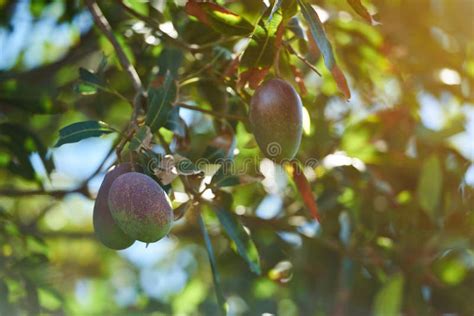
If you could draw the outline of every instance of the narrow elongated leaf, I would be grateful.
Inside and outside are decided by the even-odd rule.
[[[219,33],[226,35],[232,35],[247,36],[252,32],[254,28],[252,24],[245,19],[221,6],[210,2],[196,2],[195,0],[191,0],[187,2],[185,9],[187,14],[196,17],[201,22],[207,25]]]
[[[95,85],[102,86],[104,85],[104,81],[96,74],[86,69],[81,67],[80,69],[79,67],[79,75],[80,79],[86,83],[87,83]]]
[[[177,48],[171,47],[166,47],[160,54],[157,62],[159,69],[158,75],[165,76],[168,71],[172,77],[176,79],[178,76],[178,71],[181,65],[184,58],[182,50]]]
[[[401,305],[402,305],[403,291],[404,279],[402,274],[397,274],[389,279],[382,288],[376,295],[373,310],[373,314],[376,316],[396,316],[400,315]]]
[[[327,37],[323,26],[315,9],[305,0],[298,0],[303,15],[308,24],[312,36],[323,56],[326,68],[330,71],[339,89],[345,96],[348,100],[350,97],[350,91],[344,75],[336,63],[332,46]]]
[[[360,0],[347,0],[351,7],[365,20],[369,23],[372,24],[372,16],[361,2]]]
[[[273,13],[272,19],[269,19],[270,9],[268,9],[260,19],[244,52],[240,61],[240,72],[238,85],[243,87],[248,83],[252,89],[256,89],[268,73],[270,68],[273,64],[279,47],[280,47],[284,29],[284,23],[282,14],[280,9]]]
[[[34,133],[20,125],[11,123],[0,124],[0,151],[5,150],[6,159],[5,164],[10,171],[14,173],[22,176],[27,179],[34,179],[35,175],[35,171],[31,163],[30,158],[31,154],[36,153],[38,154],[48,174],[54,169],[54,164],[52,158],[48,155],[46,146],[41,141]]]
[[[150,128],[152,133],[155,132],[167,122],[169,114],[172,108],[173,102],[175,101],[177,93],[177,87],[175,82],[169,72],[166,76],[163,84],[157,88],[151,86],[148,91],[148,110],[145,122]]]
[[[108,125],[102,122],[96,121],[85,121],[72,124],[63,128],[59,132],[59,139],[53,147],[58,147],[64,144],[71,143],[79,142],[80,140],[92,137],[97,137],[106,134],[112,133],[113,131]]]
[[[220,282],[220,278],[219,273],[217,268],[217,264],[213,249],[210,238],[200,213],[198,216],[198,220],[201,232],[202,233],[208,256],[211,268],[216,295],[219,307],[222,315],[226,315],[225,308],[225,299],[222,290]]]
[[[311,189],[311,187],[303,171],[297,162],[293,161],[291,164],[292,168],[292,177],[301,195],[306,206],[310,211],[313,218],[320,222],[320,217],[317,205]]]
[[[261,274],[260,261],[255,245],[245,230],[242,224],[236,215],[228,211],[221,205],[214,205],[213,203],[212,207],[214,210],[228,237],[235,243],[236,249],[239,254],[247,263],[250,267],[251,271],[259,275]]]
[[[165,124],[164,125],[165,128],[173,132],[177,135],[181,137],[184,137],[186,133],[186,124],[184,120],[179,116],[179,107],[173,107],[169,113],[168,118]]]
[[[272,66],[275,56],[282,34],[277,34],[278,29],[283,18],[280,9],[274,13],[271,20],[267,19],[268,12],[262,16],[241,59],[241,66],[249,68],[258,67],[262,68],[263,67]]]
[[[419,180],[417,189],[417,193],[420,205],[433,219],[436,215],[436,210],[438,206],[441,197],[442,189],[443,177],[441,164],[439,159],[436,155],[432,155],[425,161],[422,166]]]
[[[129,149],[132,151],[137,151],[139,152],[142,148],[145,149],[151,149],[151,143],[153,136],[151,133],[150,129],[148,126],[144,125],[139,129],[131,140],[129,145]]]
[[[269,16],[268,18],[268,22],[272,22],[271,21],[275,12],[280,9],[280,8],[282,4],[283,0],[275,0]]]

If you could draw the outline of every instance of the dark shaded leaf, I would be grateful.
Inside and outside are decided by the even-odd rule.
[[[145,125],[139,128],[139,129],[131,140],[129,145],[129,149],[132,151],[139,151],[143,148],[147,149],[151,149],[151,143],[153,136],[151,133],[150,128]]]
[[[177,135],[181,137],[184,137],[186,132],[186,125],[184,121],[179,115],[179,107],[172,107],[171,111],[169,113],[168,118],[165,124],[164,125],[165,128],[173,132]]]
[[[88,70],[81,67],[80,69],[79,67],[79,73],[80,79],[86,83],[87,83],[99,86],[103,86],[104,84],[103,80],[96,74]]]
[[[28,179],[34,179],[35,173],[32,165],[30,159],[31,154],[37,152],[48,174],[54,169],[54,165],[52,157],[48,156],[47,149],[46,147],[37,136],[27,129],[19,125],[11,123],[0,124],[0,149],[4,148],[12,157],[7,157],[6,163],[9,170]]]
[[[287,28],[300,39],[306,39],[305,32],[302,26],[298,17],[292,17],[289,21],[287,25]]]
[[[177,94],[177,87],[175,82],[172,77],[168,72],[166,76],[163,84],[157,88],[151,86],[148,91],[148,109],[145,122],[150,128],[152,133],[155,132],[167,122],[169,114],[171,110]]]
[[[217,300],[221,314],[226,315],[225,300],[221,286],[219,273],[217,268],[217,264],[212,245],[211,241],[203,220],[199,213],[198,218],[199,226],[203,237],[206,249],[210,263],[213,279]]]
[[[183,51],[179,49],[171,47],[165,47],[158,58],[158,63],[159,69],[158,76],[165,76],[168,71],[172,77],[176,79],[178,76],[178,70],[182,63],[184,57],[183,55]]]
[[[259,275],[261,274],[260,261],[257,249],[250,237],[245,230],[242,224],[236,215],[230,212],[225,208],[231,205],[226,200],[226,202],[211,206],[214,210],[219,220],[228,236],[235,244],[237,251],[242,258],[246,261],[249,266],[251,271]],[[232,198],[230,196],[222,195],[219,198],[223,197],[227,200]]]
[[[92,137],[97,137],[106,134],[112,133],[113,131],[108,125],[102,122],[96,121],[85,121],[72,124],[61,129],[59,132],[60,137],[54,147],[58,147],[64,144],[79,142],[81,140]]]

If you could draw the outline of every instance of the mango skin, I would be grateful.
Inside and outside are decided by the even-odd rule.
[[[99,189],[94,206],[93,215],[93,223],[95,234],[100,241],[107,247],[115,250],[119,250],[127,248],[133,244],[135,240],[126,235],[117,225],[112,216],[108,204],[108,197],[111,186],[115,179],[128,172],[132,171],[131,165],[128,163],[117,165],[114,169],[107,173]]]
[[[280,163],[284,160],[290,160],[294,158],[300,146],[302,135],[303,115],[303,111],[301,99],[297,92],[287,81],[280,79],[272,79],[265,82],[257,89],[252,97],[250,105],[249,116],[250,121],[256,141],[265,156],[275,162]]]
[[[108,201],[112,216],[119,227],[128,235],[132,238],[143,242],[150,243],[155,242],[159,240],[169,233],[173,220],[173,211],[169,200],[166,194],[159,184],[147,175],[135,172],[129,172],[118,177],[112,184],[110,189]]]

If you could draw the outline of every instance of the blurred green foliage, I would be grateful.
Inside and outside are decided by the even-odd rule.
[[[58,60],[50,60],[46,53],[39,65],[27,68],[24,51],[19,52],[13,64],[0,70],[0,315],[215,315],[224,307],[230,315],[401,315],[474,314],[474,232],[473,149],[474,53],[473,2],[460,0],[334,1],[297,1],[306,11],[314,3],[320,22],[311,24],[297,10],[295,1],[272,1],[267,9],[262,1],[222,1],[189,9],[184,1],[126,1],[101,1],[101,7],[121,45],[149,92],[148,113],[141,118],[151,125],[151,139],[143,127],[126,150],[142,153],[138,161],[144,165],[165,152],[161,141],[169,142],[171,151],[189,159],[187,185],[199,189],[202,178],[194,168],[201,157],[215,163],[220,158],[231,158],[238,171],[245,167],[246,172],[223,174],[221,169],[208,183],[213,192],[200,204],[187,203],[183,218],[176,222],[169,237],[149,247],[139,243],[120,253],[105,248],[93,237],[92,210],[95,188],[108,165],[103,166],[96,177],[68,175],[65,165],[78,170],[88,160],[87,153],[107,151],[120,139],[117,132],[129,123],[135,91],[112,46],[97,28],[86,29]],[[319,162],[304,168],[321,213],[321,224],[313,221],[287,169],[262,158],[248,123],[229,116],[245,117],[253,90],[244,83],[278,75],[285,78],[298,90],[309,115],[298,158],[302,162],[315,159]],[[27,2],[32,19],[61,25],[88,11],[81,1],[32,1]],[[20,21],[13,19],[17,1],[0,0],[0,36],[13,36]],[[185,187],[179,178],[165,186],[176,208],[181,204]],[[322,56],[335,60],[347,79],[352,97],[346,102],[341,79]],[[98,129],[72,135],[80,125],[60,129],[78,121]],[[203,113],[173,106],[173,100],[208,111]],[[243,53],[248,36],[250,40],[242,65],[234,62]],[[289,23],[280,35],[274,24],[281,21]],[[317,49],[329,39],[333,52]],[[105,138],[76,141],[112,132]],[[56,142],[68,144],[54,150]],[[28,36],[23,37],[27,44],[34,40]],[[84,146],[97,146],[87,152]]]

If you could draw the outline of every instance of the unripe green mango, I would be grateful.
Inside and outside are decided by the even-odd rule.
[[[123,174],[132,171],[131,165],[128,163],[117,165],[114,169],[107,173],[99,189],[94,206],[93,215],[93,224],[95,233],[98,239],[107,247],[117,250],[124,249],[130,246],[134,243],[134,239],[125,234],[117,225],[112,216],[108,204],[108,199],[110,188],[114,180]]]
[[[166,194],[159,184],[147,175],[135,172],[129,172],[118,177],[112,184],[110,189],[108,201],[112,216],[119,227],[128,235],[132,238],[147,243],[156,242],[169,233],[173,219],[173,211],[169,200]]]
[[[302,135],[302,121],[303,112],[301,99],[297,92],[287,81],[279,79],[272,79],[265,82],[257,89],[252,97],[250,106],[249,117],[257,143],[266,157],[278,163],[294,158],[300,146]]]

